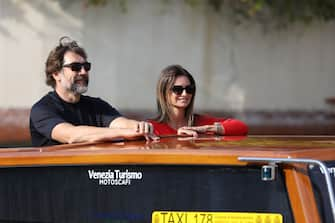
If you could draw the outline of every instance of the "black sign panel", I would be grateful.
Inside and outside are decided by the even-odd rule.
[[[275,181],[261,181],[260,167],[196,166],[114,165],[104,166],[68,166],[0,168],[0,221],[41,222],[81,223],[90,222],[151,223],[151,215],[153,211],[163,210],[174,211],[219,211],[273,213],[279,213],[283,215],[284,222],[294,222],[283,177],[280,172]]]
[[[313,166],[313,167],[309,169],[309,172],[312,183],[315,196],[318,204],[319,212],[320,213],[321,213],[322,222],[329,223],[335,223],[333,220],[332,211],[330,203],[330,200],[326,183],[325,177],[323,171],[318,167],[320,166]],[[335,188],[335,161],[331,161],[325,163],[330,173],[333,189]]]

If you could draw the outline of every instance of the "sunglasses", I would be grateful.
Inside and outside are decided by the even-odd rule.
[[[195,90],[195,86],[193,85],[189,85],[185,87],[177,85],[176,85],[174,86],[173,86],[171,90],[172,90],[172,92],[178,95],[181,95],[182,94],[185,89],[186,91],[186,93],[189,94],[194,94]]]
[[[84,67],[84,69],[86,72],[90,70],[91,68],[91,63],[87,62],[81,63],[77,62],[73,62],[73,63],[63,65],[63,67],[68,67],[72,69],[70,70],[77,72],[81,71],[82,67]]]

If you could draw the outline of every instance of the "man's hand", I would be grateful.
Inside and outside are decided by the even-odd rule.
[[[136,132],[137,132],[144,136],[147,141],[153,140],[154,141],[159,140],[159,137],[154,134],[153,132],[154,129],[152,124],[148,122],[144,121],[141,121],[137,123]]]
[[[145,135],[143,134],[145,133],[142,133],[138,131],[135,129],[121,129],[122,133],[120,134],[122,134],[124,139],[131,140],[135,140],[140,138]]]
[[[145,137],[147,141],[154,140],[158,140],[159,138],[158,136],[154,135],[153,131],[153,127],[151,123],[144,121],[139,121],[122,117],[118,117],[120,118],[117,118],[111,122],[109,127],[112,128],[117,129],[121,129],[128,128],[133,130],[138,134],[137,136],[139,137],[136,138],[143,136]]]

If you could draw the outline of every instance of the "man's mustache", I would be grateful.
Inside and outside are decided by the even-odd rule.
[[[74,78],[74,82],[81,81],[83,81],[87,83],[88,85],[89,78],[84,76],[80,77],[76,77]]]
[[[76,77],[75,76],[74,81],[77,81],[86,80],[84,81],[88,80],[88,77],[82,76],[78,77]]]

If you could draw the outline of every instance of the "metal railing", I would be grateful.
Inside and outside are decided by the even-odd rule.
[[[297,163],[312,164],[317,165],[320,167],[324,174],[327,188],[329,196],[330,203],[333,217],[333,221],[335,222],[335,203],[334,192],[331,180],[331,177],[327,167],[324,163],[318,160],[310,159],[290,158],[274,158],[254,157],[238,157],[238,160],[242,161],[257,162],[268,162],[269,164],[288,163]]]

